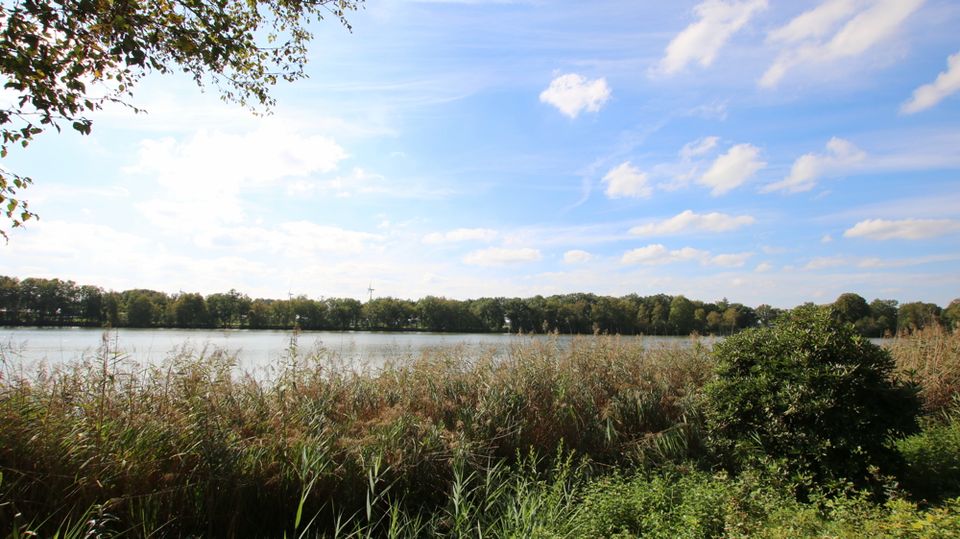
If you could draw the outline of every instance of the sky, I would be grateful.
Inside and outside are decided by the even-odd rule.
[[[827,303],[846,291],[873,298],[947,303],[960,296],[960,33],[960,2],[944,0],[818,0],[594,1],[368,0],[363,10],[350,14],[352,34],[330,19],[315,24],[307,79],[274,87],[277,104],[268,115],[257,115],[180,76],[148,75],[136,89],[131,102],[146,114],[115,106],[94,114],[92,135],[44,133],[26,150],[13,152],[2,165],[35,180],[22,194],[41,219],[13,232],[0,250],[0,275],[67,279],[117,290],[140,288],[210,294],[235,289],[256,297],[367,297],[370,286],[374,296],[467,298],[586,292],[607,295],[682,294],[690,298],[790,307],[805,302]]]

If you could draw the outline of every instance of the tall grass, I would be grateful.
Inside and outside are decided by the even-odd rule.
[[[0,393],[0,522],[7,530],[16,522],[39,524],[75,520],[93,508],[116,518],[106,525],[115,531],[163,529],[165,534],[275,535],[279,529],[294,533],[308,522],[313,529],[334,530],[363,516],[378,527],[398,525],[373,516],[388,507],[406,516],[444,506],[455,488],[471,488],[477,478],[497,477],[499,466],[518,465],[518,455],[551,456],[560,446],[599,465],[645,463],[688,457],[700,450],[696,393],[712,370],[708,354],[702,346],[645,349],[641,340],[600,337],[575,340],[569,347],[555,341],[527,343],[513,348],[507,358],[465,357],[462,349],[437,350],[372,371],[358,371],[327,350],[304,354],[294,345],[265,378],[237,373],[235,357],[218,350],[181,350],[157,366],[139,366],[114,353],[107,342],[95,357],[26,375],[5,359]],[[530,457],[536,466],[550,468],[549,462]]]
[[[746,517],[740,500],[752,496],[749,485],[698,475],[656,479],[650,470],[698,459],[704,453],[699,389],[713,376],[713,360],[704,345],[646,348],[642,339],[596,336],[561,345],[558,340],[530,341],[513,347],[504,358],[489,354],[470,355],[462,348],[435,349],[373,369],[361,369],[328,350],[301,351],[294,337],[288,351],[265,374],[239,373],[236,358],[219,350],[182,348],[158,365],[139,365],[122,356],[108,340],[95,355],[68,365],[26,372],[0,351],[0,537],[27,534],[163,536],[412,537],[574,537],[620,530],[702,531],[737,535],[736,518],[757,519],[784,502],[778,498]],[[921,383],[928,408],[935,411],[956,391],[960,336],[923,331],[892,343],[891,349],[902,371],[911,371]],[[659,521],[638,520],[635,509],[677,507]],[[633,512],[627,521],[601,520],[605,510]]]
[[[956,395],[960,394],[960,331],[951,332],[935,325],[931,327],[898,337],[890,345],[890,349],[902,374],[914,377],[920,386],[925,408],[930,414],[948,409]]]

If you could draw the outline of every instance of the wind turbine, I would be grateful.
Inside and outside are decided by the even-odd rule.
[[[372,301],[372,295],[375,289],[372,288],[372,280],[369,285],[367,290],[369,294],[369,298],[368,301]]]

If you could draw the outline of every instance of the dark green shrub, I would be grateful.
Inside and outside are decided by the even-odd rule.
[[[897,442],[897,447],[903,456],[906,464],[903,476],[903,486],[918,498],[933,502],[949,497],[960,496],[960,405],[955,405],[955,411],[948,416],[946,424],[937,424],[932,421],[919,433]]]
[[[752,329],[730,337],[715,346],[717,378],[706,387],[706,408],[709,442],[727,467],[734,471],[761,463],[792,478],[801,495],[810,486],[828,487],[846,481],[865,487],[880,473],[893,473],[898,456],[891,446],[891,438],[914,432],[920,406],[915,386],[894,378],[894,362],[888,352],[856,334],[852,326],[835,322],[828,311],[812,307],[799,308],[772,328]]]

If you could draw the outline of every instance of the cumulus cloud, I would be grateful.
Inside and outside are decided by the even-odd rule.
[[[944,99],[960,90],[960,51],[948,57],[947,61],[948,67],[946,71],[941,72],[933,82],[919,87],[913,93],[911,99],[902,105],[901,112],[910,114],[925,110],[934,106]]]
[[[761,262],[761,263],[757,265],[754,271],[760,273],[768,272],[769,271],[773,269],[773,267],[770,263],[766,262]]]
[[[565,264],[581,264],[589,261],[594,257],[591,253],[581,250],[569,250],[564,253],[563,260]]]
[[[497,236],[497,231],[485,228],[460,228],[441,233],[436,232],[425,235],[422,239],[422,243],[429,244],[441,244],[474,241],[489,242],[494,240]]]
[[[463,258],[463,262],[468,265],[487,266],[497,266],[509,264],[532,262],[541,260],[542,256],[539,250],[531,248],[487,248],[469,253]]]
[[[602,180],[607,186],[605,193],[610,198],[622,198],[626,197],[635,198],[646,198],[652,195],[652,188],[649,184],[649,179],[647,175],[635,167],[629,161],[621,164],[608,172]]]
[[[936,237],[960,231],[960,221],[948,219],[909,219],[897,220],[869,219],[857,223],[852,227],[844,232],[844,237],[851,238],[856,238],[860,237],[875,240],[886,240],[895,239],[918,240]]]
[[[558,76],[552,80],[548,88],[541,92],[539,98],[541,102],[550,104],[557,108],[561,113],[571,118],[576,118],[582,111],[597,112],[610,99],[611,91],[604,78],[589,80],[579,74],[571,73]]]
[[[689,232],[726,232],[735,230],[743,226],[754,224],[756,220],[753,216],[745,215],[735,216],[717,212],[713,212],[705,214],[698,214],[690,210],[686,210],[668,219],[631,228],[630,233],[638,235],[656,235],[679,234]]]
[[[778,191],[793,193],[808,191],[814,188],[821,177],[825,175],[839,173],[854,167],[866,159],[866,154],[850,142],[844,139],[832,137],[826,146],[826,152],[822,154],[808,153],[801,156],[793,164],[790,175],[783,180],[766,185],[760,192],[768,193]]]
[[[675,37],[666,48],[665,55],[658,65],[658,71],[669,75],[681,71],[688,65],[695,62],[704,67],[711,65],[722,48],[733,35],[749,22],[752,17],[767,7],[767,0],[746,0],[740,1],[706,0],[693,8],[698,20],[688,26]]]
[[[712,196],[718,196],[726,193],[744,183],[758,171],[765,167],[766,163],[759,158],[760,149],[750,144],[738,144],[729,149],[726,153],[720,155],[697,182],[711,188]]]
[[[844,0],[826,0],[815,8],[804,13],[769,34],[768,42],[784,46],[781,52],[760,79],[760,85],[768,88],[775,87],[790,70],[800,65],[825,63],[861,55],[894,34],[907,18],[923,4],[925,0],[875,0],[871,2]]]
[[[696,261],[703,265],[709,265],[727,267],[742,267],[752,255],[751,252],[713,255],[708,251],[702,250],[690,247],[684,247],[680,249],[671,250],[660,244],[651,244],[628,251],[621,256],[621,263],[629,265],[639,264],[644,265],[659,265],[680,262]]]

